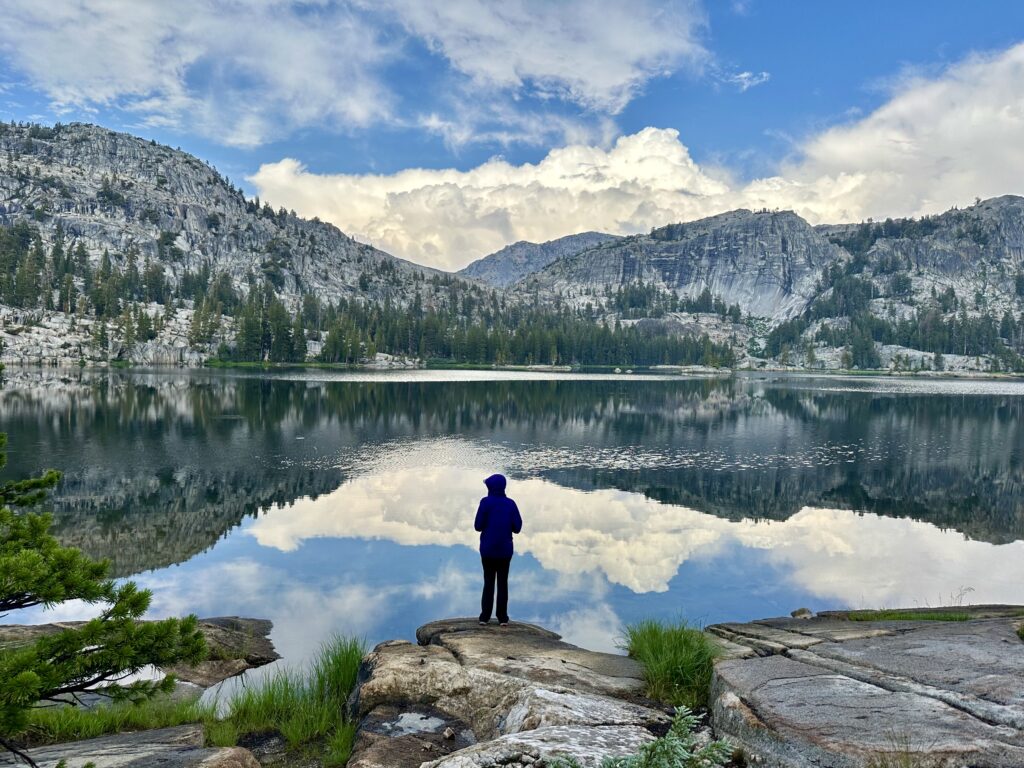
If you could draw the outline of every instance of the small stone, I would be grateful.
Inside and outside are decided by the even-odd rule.
[[[455,735],[455,731],[450,727],[446,727],[442,735],[446,740],[450,740],[454,739]]]
[[[791,612],[791,616],[794,618],[803,619],[809,619],[814,617],[814,613],[809,609],[805,607],[801,607]]]

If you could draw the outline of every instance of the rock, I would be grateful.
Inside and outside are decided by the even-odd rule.
[[[643,685],[639,665],[625,657],[588,651],[563,642],[557,634],[529,624],[511,623],[507,628],[481,627],[475,619],[456,619],[428,624],[416,631],[420,646],[399,640],[382,643],[364,660],[359,685],[349,705],[360,722],[351,768],[418,768],[426,751],[437,755],[431,765],[468,766],[506,764],[516,760],[528,764],[560,752],[577,755],[588,765],[604,756],[625,754],[667,730],[670,720],[666,713],[642,700]]]
[[[973,616],[967,621],[913,621],[913,611],[900,621],[852,622],[835,613],[807,619],[772,619],[744,625],[717,625],[707,629],[753,649],[760,655],[745,659],[729,658],[716,664],[712,687],[712,724],[719,737],[727,737],[767,768],[796,768],[808,765],[861,768],[868,757],[907,751],[921,762],[946,760],[979,768],[1009,768],[1024,764],[1024,644],[1014,643],[1014,619],[1024,608],[987,606],[959,609]]]
[[[806,619],[813,618],[814,614],[813,612],[806,608],[799,608],[791,612],[791,617],[801,619]]]
[[[494,766],[523,764],[529,765],[558,756],[574,758],[585,768],[598,768],[606,758],[630,755],[655,737],[649,732],[636,726],[550,726],[508,735],[459,751],[447,757],[423,764],[422,768],[490,768]]]
[[[644,688],[642,667],[638,662],[625,656],[590,651],[562,642],[557,634],[531,624],[513,623],[506,628],[480,627],[475,619],[454,619],[427,624],[417,630],[417,640],[423,645],[438,645],[450,649],[464,664],[537,683],[562,686],[582,691],[607,695],[642,695]]]
[[[262,768],[260,764],[251,752],[243,748],[237,747],[218,749],[215,754],[203,760],[200,764],[201,768]]]
[[[97,768],[259,768],[259,764],[251,752],[243,748],[205,748],[202,725],[188,725],[177,727],[116,735],[31,749],[28,753],[40,768],[54,768],[64,759],[68,768],[82,768],[89,762]],[[7,766],[24,765],[7,753],[0,752],[0,765]]]
[[[744,312],[778,321],[797,315],[820,293],[818,283],[825,267],[845,256],[845,252],[793,212],[757,212],[737,210],[696,221],[664,227],[647,235],[635,235],[562,257],[516,284],[514,288],[574,298],[581,303],[599,301],[605,289],[642,282],[694,299],[705,289],[728,304],[738,303]]]

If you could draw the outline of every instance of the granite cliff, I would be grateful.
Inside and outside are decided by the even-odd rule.
[[[668,292],[694,299],[706,289],[727,304],[737,303],[745,313],[781,321],[803,310],[816,295],[817,285],[827,265],[843,258],[843,251],[793,212],[755,212],[740,210],[689,223],[666,226],[649,233],[612,241],[558,260],[520,284],[523,288],[561,294],[571,300],[604,293],[606,289],[639,282],[656,285]]]
[[[269,279],[284,298],[293,300],[307,292],[326,300],[357,296],[403,304],[412,301],[414,283],[430,298],[432,287],[428,280],[439,272],[396,258],[350,237],[332,225],[250,200],[217,170],[183,151],[89,124],[46,126],[0,124],[0,156],[6,159],[0,171],[0,223],[9,226],[26,219],[38,227],[45,243],[51,244],[59,227],[68,243],[82,242],[95,265],[106,249],[117,266],[130,254],[161,265],[169,284],[177,286],[187,272],[198,273],[205,265],[213,274],[226,273],[235,287],[243,291],[255,280]]]
[[[525,241],[518,241],[496,252],[475,261],[458,272],[462,276],[474,279],[499,288],[505,288],[542,269],[557,259],[575,254],[602,244],[618,240],[616,236],[598,232],[585,232],[556,239],[539,244]]]

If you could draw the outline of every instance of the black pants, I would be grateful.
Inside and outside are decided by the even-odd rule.
[[[497,581],[497,617],[500,623],[508,623],[508,576],[511,558],[490,558],[481,556],[484,575],[484,584],[481,603],[480,621],[489,622],[494,603],[495,581]]]

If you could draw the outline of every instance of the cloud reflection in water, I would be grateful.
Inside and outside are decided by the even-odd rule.
[[[545,570],[564,575],[597,574],[636,593],[665,592],[684,561],[696,559],[712,560],[727,552],[763,550],[768,560],[795,585],[824,601],[844,605],[910,605],[946,601],[965,586],[978,590],[971,597],[985,601],[1021,601],[1024,578],[1024,541],[999,546],[965,539],[961,534],[918,521],[807,506],[785,521],[730,521],[681,506],[659,503],[640,494],[608,489],[584,491],[563,487],[542,478],[512,479],[510,492],[524,512],[524,531],[517,541],[517,552],[532,555]],[[441,467],[395,468],[354,478],[331,493],[272,510],[243,529],[263,546],[291,553],[308,540],[323,537],[387,540],[404,546],[476,546],[472,517],[489,468]]]

